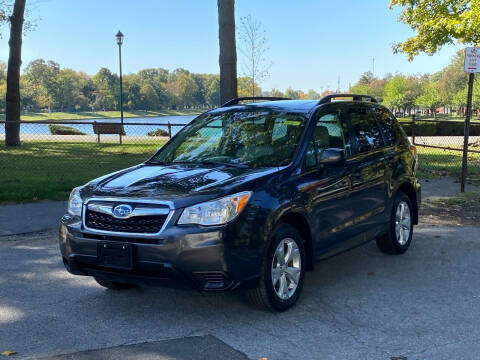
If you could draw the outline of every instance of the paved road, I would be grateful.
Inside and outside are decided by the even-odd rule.
[[[480,228],[429,226],[422,226],[417,229],[412,249],[404,256],[388,256],[380,253],[373,242],[340,256],[318,264],[316,272],[308,274],[302,299],[294,309],[282,314],[263,312],[249,307],[238,292],[222,294],[203,294],[181,290],[144,288],[115,292],[98,287],[91,278],[69,276],[61,263],[53,231],[32,237],[19,237],[17,241],[0,241],[0,350],[12,349],[18,351],[17,359],[47,356],[147,342],[158,359],[171,358],[172,342],[157,345],[156,341],[175,339],[181,344],[199,340],[201,346],[191,346],[190,350],[203,353],[211,341],[211,348],[220,354],[236,349],[254,360],[264,355],[271,359],[389,359],[396,356],[405,356],[409,359],[473,359],[480,353]],[[130,354],[135,353],[131,347],[120,347]],[[182,345],[178,351],[189,349],[189,345]],[[179,359],[196,359],[183,354]],[[109,354],[117,350],[101,350]],[[140,350],[138,360],[145,353]]]
[[[42,202],[23,204],[16,204],[0,206],[0,236],[2,236],[29,233],[58,227],[60,219],[65,212],[67,206],[65,201],[44,201]]]

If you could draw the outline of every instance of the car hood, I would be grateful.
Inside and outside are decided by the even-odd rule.
[[[280,168],[267,168],[257,169],[222,166],[174,165],[163,166],[157,165],[143,164],[102,177],[87,184],[82,191],[82,198],[96,197],[146,198],[173,202],[176,206],[183,206],[187,203],[194,203],[200,201],[205,201],[214,197],[226,195],[236,190],[237,186],[277,172]]]

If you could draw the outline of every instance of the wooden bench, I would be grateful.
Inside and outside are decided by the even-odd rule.
[[[126,135],[122,125],[117,123],[100,123],[94,122],[93,125],[93,131],[97,136],[97,142],[100,143],[100,136],[101,134],[110,135],[119,135],[119,143],[122,144],[122,136]]]

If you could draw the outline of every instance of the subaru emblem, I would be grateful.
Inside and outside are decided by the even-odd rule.
[[[131,214],[133,210],[131,206],[126,204],[120,204],[122,205],[115,206],[113,210],[113,216],[117,218],[128,218]]]

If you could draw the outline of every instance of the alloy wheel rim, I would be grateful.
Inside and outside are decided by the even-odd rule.
[[[396,239],[399,244],[403,246],[406,244],[409,239],[411,228],[411,217],[409,205],[406,201],[401,201],[397,207],[395,218],[395,231]]]
[[[281,240],[276,249],[273,257],[271,269],[271,274],[274,291],[279,298],[283,300],[288,300],[294,295],[299,283],[301,272],[301,256],[299,248],[295,241],[291,238],[286,238]]]

